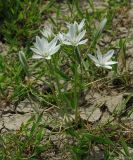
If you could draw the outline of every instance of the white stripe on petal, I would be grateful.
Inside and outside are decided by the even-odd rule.
[[[51,56],[47,56],[46,58],[45,56],[45,59],[50,60],[51,58]]]
[[[32,58],[35,59],[40,59],[45,58],[43,56],[39,55],[35,54],[37,55],[33,55]]]
[[[114,54],[114,50],[109,50],[103,57],[104,62],[105,61],[109,61],[113,55]]]
[[[112,69],[112,67],[107,65],[105,66],[104,67],[104,68],[111,69]]]
[[[89,58],[95,62],[96,64],[100,64],[99,63],[98,59],[94,56],[90,54],[88,54]]]
[[[72,43],[68,41],[63,41],[64,44],[68,45],[72,45]]]
[[[104,63],[106,64],[104,65],[110,65],[117,64],[119,62],[113,61],[109,61]]]
[[[78,26],[78,31],[80,32],[84,26],[85,24],[85,19],[83,19]]]
[[[49,54],[50,55],[52,55],[56,53],[56,51],[57,53],[60,48],[60,45],[58,45],[52,50],[51,51]]]
[[[83,31],[79,33],[79,34],[76,38],[78,42],[83,38],[86,32],[86,30],[83,30]]]
[[[101,63],[103,63],[103,57],[100,50],[97,50],[96,54],[97,54],[98,61]]]
[[[78,45],[85,44],[88,40],[89,39],[84,39],[86,40],[83,40],[79,42],[78,41]]]

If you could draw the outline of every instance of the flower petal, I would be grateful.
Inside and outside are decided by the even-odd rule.
[[[112,67],[108,65],[106,65],[102,67],[109,69],[112,69]]]
[[[47,56],[47,57],[44,58],[48,60],[51,59],[51,56]]]
[[[58,40],[56,36],[49,44],[49,48],[52,48],[56,46]]]
[[[79,45],[84,44],[89,40],[87,39],[81,41],[77,44]]]
[[[86,32],[86,30],[83,30],[83,31],[79,33],[79,34],[76,38],[78,42],[83,38]]]
[[[110,60],[114,53],[114,50],[109,50],[103,57],[103,59],[105,62]]]
[[[39,55],[35,54],[37,55],[33,55],[32,58],[35,59],[40,59],[45,58],[43,56]]]
[[[100,50],[97,50],[96,54],[99,62],[102,63],[103,63],[103,57]]]
[[[42,54],[38,49],[34,48],[30,48],[33,52],[39,55],[43,55]]]
[[[72,45],[72,43],[68,41],[63,41],[63,44],[68,45]]]
[[[98,59],[94,56],[90,54],[88,54],[89,58],[95,62],[96,64],[100,64],[99,63]]]
[[[51,50],[49,55],[51,56],[52,55],[56,53],[56,51],[57,53],[60,48],[60,45],[57,45],[56,47]]]
[[[117,64],[119,62],[113,61],[109,61],[104,63],[106,64],[104,65],[110,65]]]
[[[80,32],[84,26],[85,24],[85,19],[83,19],[78,26],[78,31]]]

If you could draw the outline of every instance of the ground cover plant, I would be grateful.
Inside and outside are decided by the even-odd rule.
[[[119,1],[110,0],[98,1],[86,0],[82,1],[76,0],[59,1],[51,0],[45,1],[41,0],[19,1],[18,0],[6,2],[2,0],[0,5],[1,19],[1,29],[0,33],[1,37],[0,74],[0,159],[5,160],[40,160],[52,160],[56,159],[61,160],[116,160],[133,159],[133,135],[133,128],[132,124],[133,120],[132,114],[133,110],[132,79],[133,62],[132,64],[133,39],[132,6],[132,2],[127,0]]]

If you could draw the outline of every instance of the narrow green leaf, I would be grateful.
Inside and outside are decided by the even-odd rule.
[[[107,20],[105,17],[100,24],[99,26],[94,33],[93,37],[93,41],[92,42],[91,47],[95,47],[95,46],[97,43],[99,39],[100,38],[103,31],[107,22]]]
[[[131,159],[128,147],[125,141],[122,139],[121,142],[121,144],[127,157],[130,159],[128,160],[132,160]]]
[[[25,72],[27,73],[25,74],[29,74],[28,70],[28,66],[27,61],[25,55],[23,51],[20,51],[19,54],[19,59]]]

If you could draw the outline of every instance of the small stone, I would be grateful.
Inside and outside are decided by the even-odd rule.
[[[108,106],[108,110],[112,113],[114,111],[116,107],[122,103],[123,99],[123,94],[119,94],[121,95],[109,96],[108,97],[106,100],[106,105]]]
[[[100,121],[100,123],[106,124],[104,123],[106,123],[112,118],[110,114],[108,112],[104,112]]]
[[[36,104],[32,101],[30,101],[27,99],[23,100],[25,101],[19,102],[21,103],[17,106],[16,111],[20,112],[29,113],[34,111],[34,109],[32,108],[34,108]],[[38,107],[37,105],[36,108]]]
[[[128,12],[128,14],[129,20],[133,20],[133,8],[131,8]]]
[[[95,112],[92,112],[92,113],[88,120],[92,122],[94,122],[98,120],[99,120],[99,119],[101,115],[100,109],[99,108],[95,108],[97,109],[93,111]]]
[[[132,71],[133,69],[133,58],[129,57],[128,59],[127,57],[126,66],[126,67],[128,71]]]
[[[22,115],[18,114],[13,115],[8,117],[7,116],[2,118],[4,119],[3,120],[5,128],[6,128],[10,130],[19,130],[22,124],[22,123],[26,123],[31,116],[31,114],[26,114]]]
[[[91,106],[87,108],[80,108],[80,117],[85,120],[90,120],[88,121],[94,122],[98,120],[100,118],[101,114],[100,108],[96,108],[95,106]]]

